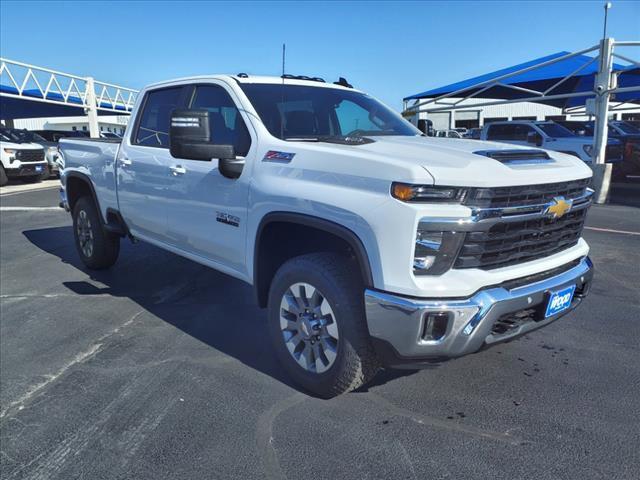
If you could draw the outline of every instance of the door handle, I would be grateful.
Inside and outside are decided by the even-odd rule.
[[[186,172],[186,168],[180,165],[175,165],[177,166],[171,166],[170,169],[172,175],[177,176],[184,175]]]
[[[131,166],[133,162],[129,158],[125,157],[121,157],[120,160],[120,164],[122,167]]]

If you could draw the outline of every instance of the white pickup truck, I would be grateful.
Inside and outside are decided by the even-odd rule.
[[[268,326],[275,351],[284,368],[300,385],[324,398],[354,389],[371,379],[380,367],[414,367],[472,353],[546,325],[575,308],[587,294],[593,275],[588,246],[580,235],[593,192],[588,187],[592,171],[575,156],[474,140],[428,138],[382,103],[341,81],[333,84],[305,77],[270,78],[242,75],[206,76],[154,84],[142,90],[122,142],[103,139],[64,139],[60,143],[66,167],[62,173],[61,205],[71,212],[78,255],[89,269],[108,268],[117,261],[121,236],[140,239],[254,285],[259,306],[267,308]]]

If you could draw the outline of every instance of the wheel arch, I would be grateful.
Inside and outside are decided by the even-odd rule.
[[[373,277],[369,256],[360,237],[349,228],[332,221],[306,214],[287,212],[272,212],[264,216],[258,227],[254,246],[253,265],[253,281],[259,306],[266,307],[271,281],[277,270],[285,261],[298,255],[320,251],[343,251],[348,252],[355,258],[362,281],[365,287],[373,287]],[[306,240],[290,249],[291,244],[302,237]],[[310,237],[306,237],[310,233],[314,234]]]
[[[105,221],[95,189],[89,177],[83,173],[74,171],[70,171],[65,173],[66,178],[65,183],[65,187],[67,203],[71,212],[79,198],[87,195],[91,197],[98,211],[98,213],[101,221],[104,225]]]

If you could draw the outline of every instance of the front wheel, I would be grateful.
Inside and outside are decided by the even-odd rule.
[[[91,269],[104,269],[113,265],[118,258],[120,245],[120,238],[104,229],[100,220],[99,214],[94,202],[91,198],[86,196],[80,198],[76,203],[73,210],[73,223],[74,235],[76,247],[81,259],[86,266]]]
[[[353,272],[348,258],[332,253],[315,253],[294,258],[288,261],[277,271],[270,288],[268,311],[270,333],[279,361],[292,378],[306,389],[324,398],[329,398],[355,389],[372,379],[380,367],[370,342],[364,311],[362,281]]]
[[[5,171],[3,166],[1,164],[0,166],[0,186],[5,186],[8,182],[8,178]]]

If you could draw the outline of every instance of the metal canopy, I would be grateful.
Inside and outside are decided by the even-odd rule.
[[[88,115],[89,125],[92,137],[99,136],[97,115],[129,115],[133,108],[138,91],[96,80],[91,77],[82,77],[24,63],[0,58],[0,119],[8,119],[65,116],[76,116],[84,113]]]
[[[579,53],[575,54],[563,51],[462,81],[409,96],[404,98],[405,101],[451,96],[454,92],[463,93],[465,97],[516,100],[529,99],[534,95],[539,97],[534,101],[562,108],[584,105],[586,99],[593,96],[593,88],[595,77],[599,69],[598,58]],[[619,75],[619,87],[640,87],[640,70],[636,65],[627,66],[614,63],[611,71]],[[615,96],[617,102],[639,102],[637,93],[629,92],[622,92]],[[570,93],[571,97],[558,97]],[[586,95],[580,96],[574,95],[582,92]]]

